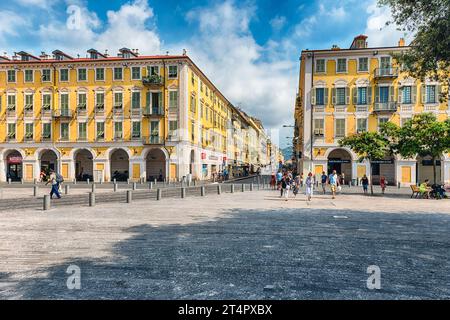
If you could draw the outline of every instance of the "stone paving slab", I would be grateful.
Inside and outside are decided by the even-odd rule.
[[[286,202],[274,190],[216,195],[208,194],[205,198],[167,199],[160,201],[136,201],[131,204],[109,203],[90,208],[85,206],[57,208],[48,211],[34,210],[2,211],[0,226],[0,298],[7,299],[226,299],[421,299],[450,298],[450,201],[350,195],[342,195],[332,201],[329,195],[317,195],[310,204],[300,195]],[[81,290],[69,290],[66,285],[67,277],[66,270],[69,265],[77,265],[81,270]],[[381,270],[381,290],[368,290],[366,286],[368,265],[378,265]]]

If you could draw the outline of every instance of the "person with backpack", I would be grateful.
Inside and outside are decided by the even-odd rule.
[[[51,172],[48,180],[46,184],[47,186],[50,182],[52,187],[50,193],[50,198],[52,199],[54,194],[56,195],[58,199],[62,198],[59,192],[59,184],[63,182],[64,181],[63,177],[59,174],[55,173],[55,171],[53,170],[49,171]]]

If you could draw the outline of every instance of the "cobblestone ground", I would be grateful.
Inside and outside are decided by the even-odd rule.
[[[428,200],[403,197],[371,197],[350,194],[341,196],[332,201],[329,196],[318,195],[308,204],[303,194],[285,203],[274,190],[249,192],[182,199],[164,199],[160,201],[136,201],[132,204],[119,203],[99,205],[95,207],[71,207],[54,209],[49,211],[29,210],[2,212],[0,223],[0,297],[4,299],[115,299],[386,299],[415,299],[450,298],[450,200]],[[366,288],[367,268],[371,265],[378,265],[381,271],[381,290],[370,290]],[[66,271],[70,265],[77,265],[81,271],[81,290],[68,290],[66,283],[69,276]]]

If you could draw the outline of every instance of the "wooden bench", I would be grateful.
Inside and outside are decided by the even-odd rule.
[[[415,196],[416,199],[419,196],[420,192],[420,190],[418,186],[414,185],[410,185],[412,192],[411,198],[413,198]]]

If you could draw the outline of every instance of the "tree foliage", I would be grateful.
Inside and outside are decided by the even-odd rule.
[[[450,0],[379,0],[379,5],[388,5],[391,9],[393,20],[387,23],[394,23],[399,26],[401,30],[409,32],[413,34],[414,38],[410,45],[411,49],[394,55],[398,62],[404,66],[411,76],[422,80],[429,77],[444,83],[448,83],[450,74]]]

